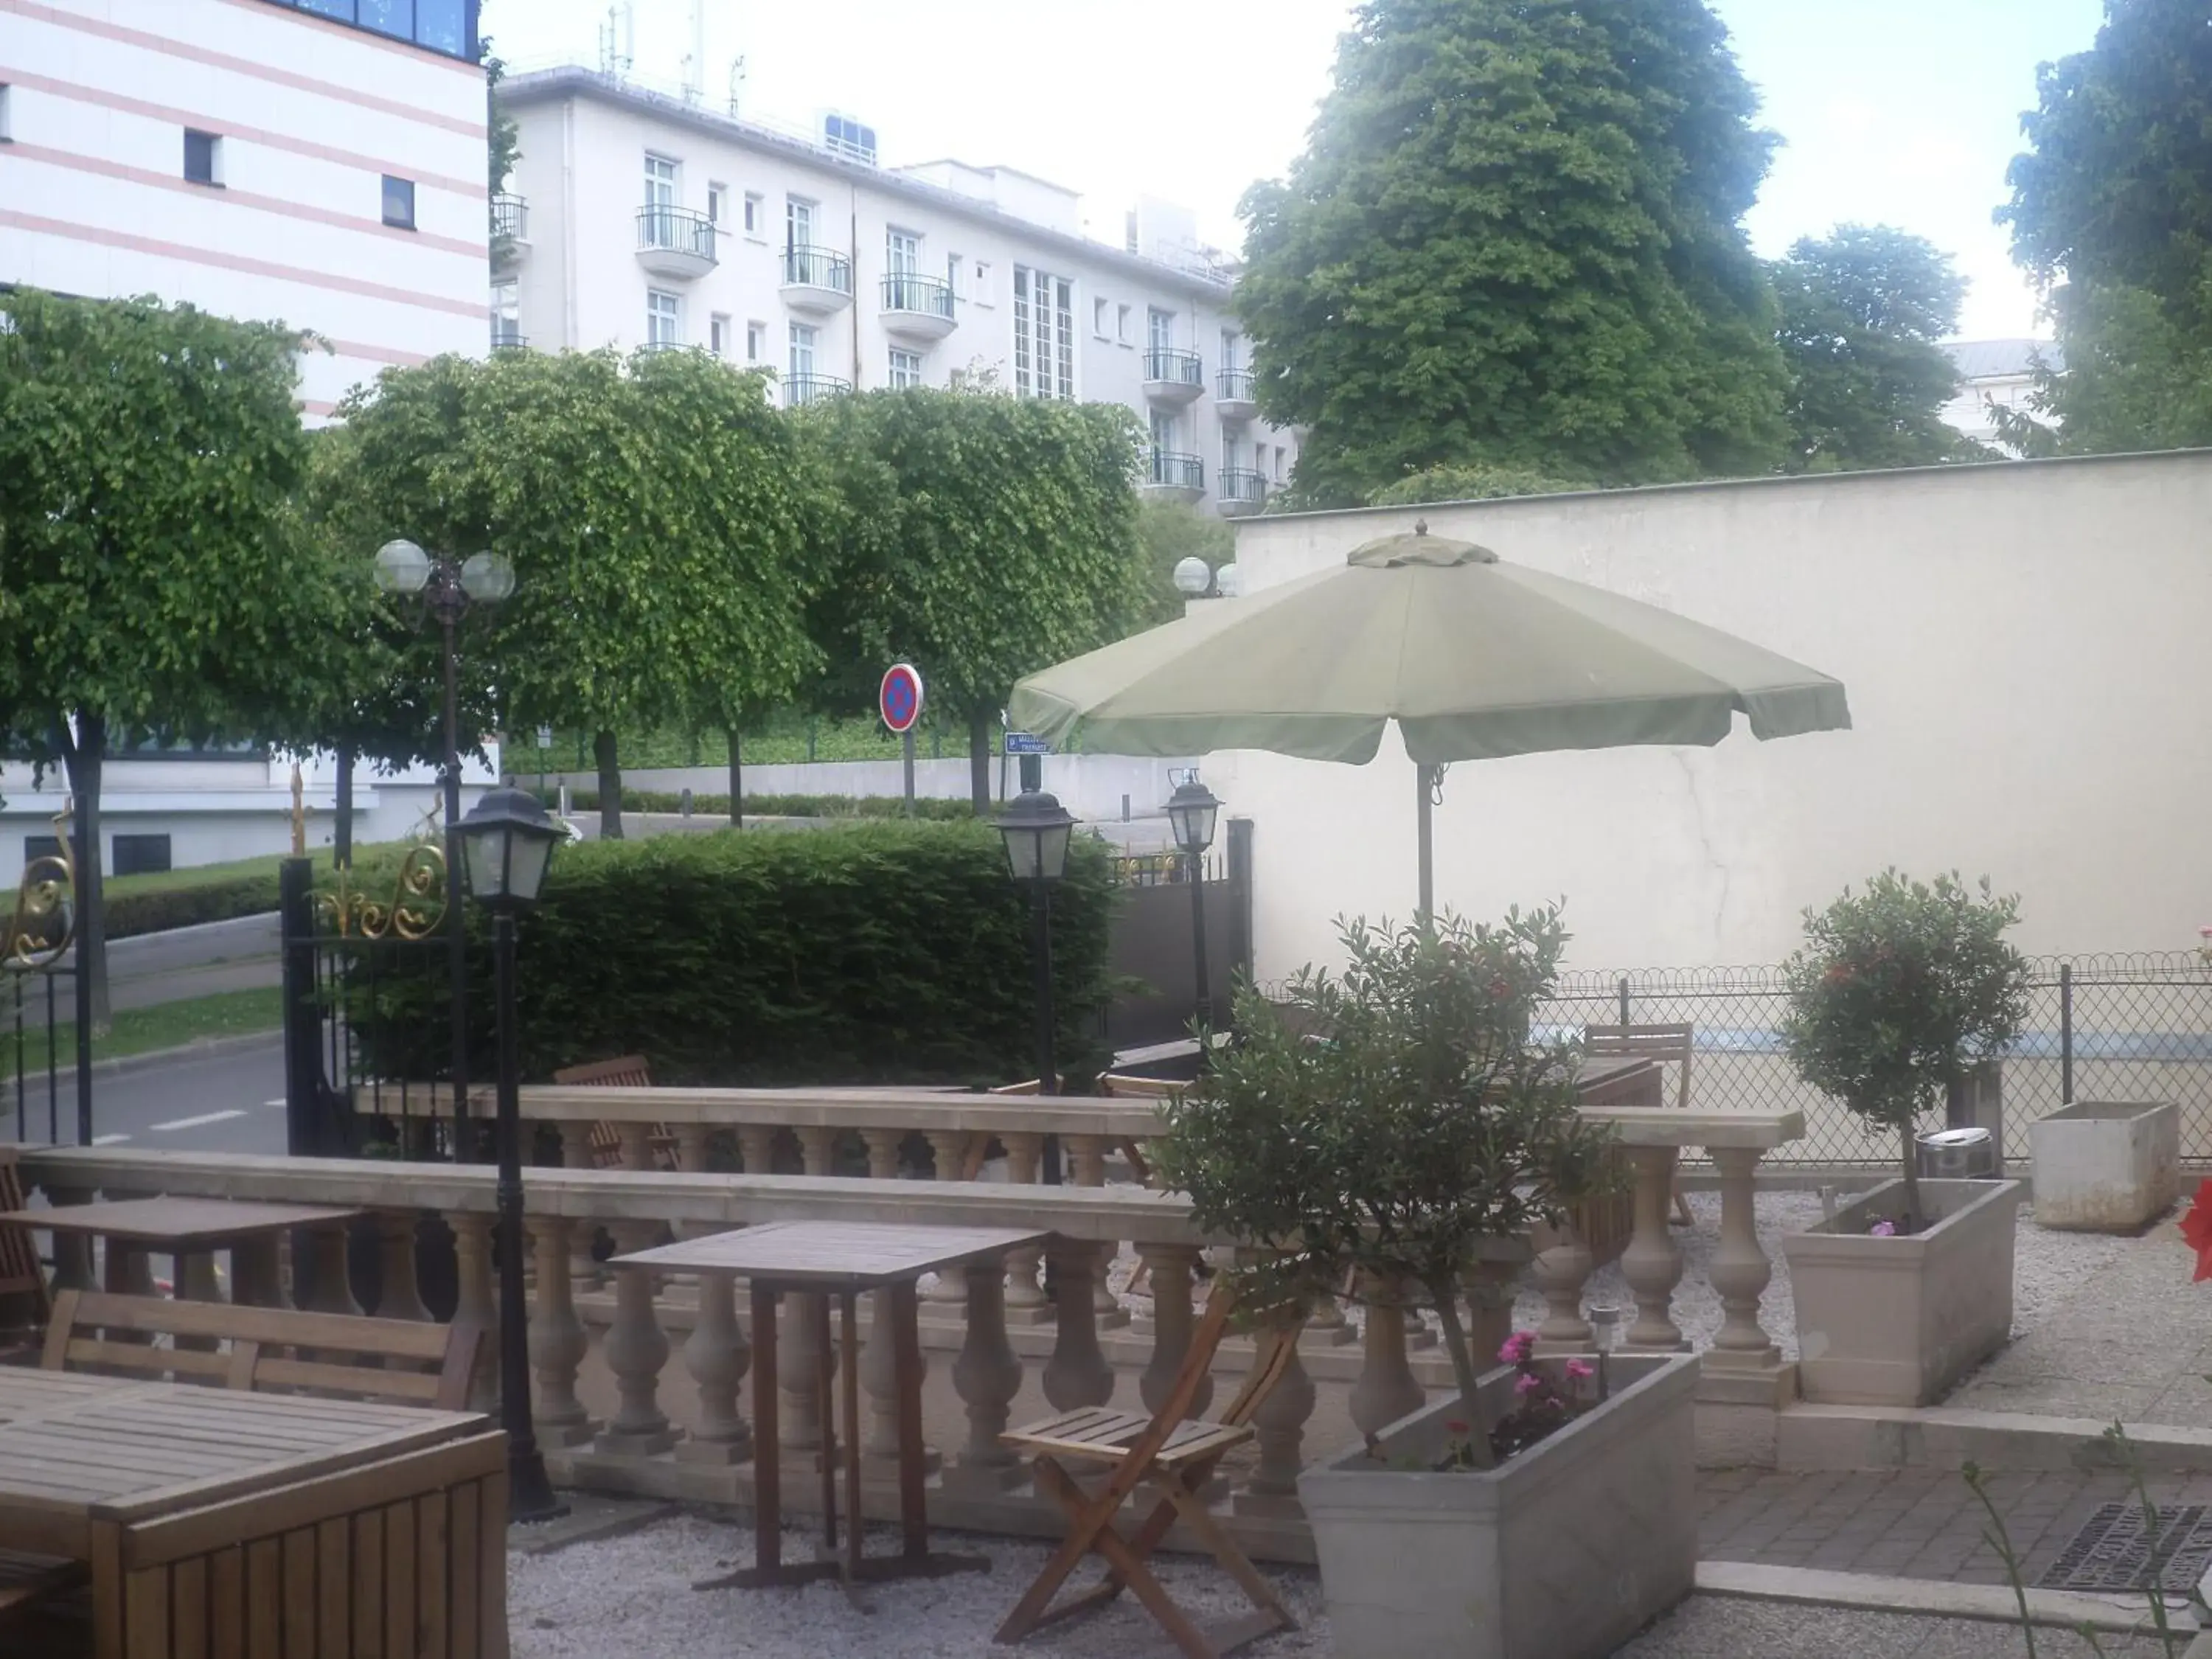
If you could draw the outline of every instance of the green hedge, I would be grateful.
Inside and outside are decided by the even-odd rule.
[[[526,1079],[546,1079],[556,1067],[639,1051],[649,1058],[656,1082],[763,1086],[875,1082],[996,1085],[1036,1075],[1027,901],[1007,880],[1000,837],[987,824],[860,823],[796,835],[707,834],[574,844],[558,849],[540,905],[521,920],[520,936],[520,1067]],[[1110,990],[1107,939],[1113,896],[1106,849],[1088,841],[1076,847],[1054,905],[1054,963],[1060,1060],[1077,1073],[1104,1061],[1100,1017]],[[368,1057],[386,1074],[429,1075],[442,1035],[436,1010],[399,1007],[387,985],[383,1018],[356,1018],[356,1032],[404,1033],[411,1050]],[[472,908],[471,1014],[480,1075],[491,1076],[489,961],[484,919]]]
[[[106,936],[111,940],[273,911],[279,907],[278,878],[271,874],[232,878],[196,885],[112,895],[105,896]]]
[[[748,816],[830,818],[902,818],[908,817],[903,796],[747,795],[744,806]],[[683,811],[680,793],[623,788],[623,808],[625,812],[672,814]],[[975,817],[972,803],[965,799],[916,797],[913,817],[940,821],[964,820]],[[726,793],[694,795],[691,807],[696,816],[727,817],[730,797]],[[598,812],[599,792],[588,789],[570,791],[569,809],[574,815]],[[549,808],[557,805],[558,791],[548,790],[541,797]]]

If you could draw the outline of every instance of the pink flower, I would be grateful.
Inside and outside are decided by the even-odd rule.
[[[1566,1361],[1564,1368],[1566,1377],[1571,1381],[1582,1381],[1595,1376],[1594,1367],[1577,1358],[1571,1358]]]
[[[1502,1364],[1518,1365],[1532,1358],[1534,1339],[1533,1332],[1515,1332],[1500,1348],[1498,1357]]]
[[[1531,1394],[1545,1386],[1543,1379],[1534,1372],[1522,1374],[1516,1382],[1516,1393],[1524,1395]]]
[[[1887,1237],[1894,1236],[1897,1231],[1895,1224],[1887,1220],[1875,1222],[1869,1230],[1870,1236]]]

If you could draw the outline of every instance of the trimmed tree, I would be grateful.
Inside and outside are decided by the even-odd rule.
[[[1956,334],[1966,285],[1947,255],[1924,239],[1890,227],[1843,224],[1825,240],[1802,239],[1771,269],[1781,309],[1780,343],[1791,376],[1785,415],[1792,429],[1786,471],[1819,472],[1933,465],[1986,455],[1946,422],[1941,411],[1960,385],[1956,367],[1937,342]]]
[[[2107,0],[2105,21],[2089,50],[2039,67],[2038,106],[2021,118],[2029,148],[2009,165],[2010,198],[1996,216],[2012,228],[2014,258],[2044,291],[2063,350],[2064,374],[2042,370],[2030,413],[2002,422],[2007,439],[2033,453],[2097,453],[2212,444],[2212,36],[2201,0]]]
[[[1905,1200],[1905,1232],[1921,1231],[1925,1221],[1917,1182],[1915,1138],[1917,1122],[1978,1065],[1996,1056],[2020,1034],[2027,1016],[2033,977],[2028,961],[2002,937],[2018,919],[2018,899],[1994,896],[1986,877],[1972,890],[1951,873],[1922,884],[1888,869],[1869,882],[1862,894],[1847,890],[1823,911],[1805,913],[1806,942],[1783,967],[1790,1007],[1781,1030],[1786,1054],[1804,1081],[1841,1101],[1874,1132],[1887,1129],[1899,1136]]]
[[[64,768],[77,811],[80,949],[98,1026],[106,1021],[100,816],[103,763],[117,744],[143,736],[172,741],[266,740],[291,734],[297,712],[328,696],[330,634],[346,609],[346,577],[301,531],[288,496],[301,477],[307,449],[295,398],[300,336],[275,323],[241,323],[149,299],[87,301],[20,289],[0,295],[0,579],[8,626],[0,634],[0,708],[17,744]]]
[[[1184,503],[1148,500],[1139,504],[1137,529],[1144,578],[1142,609],[1133,620],[1135,627],[1150,628],[1185,616],[1186,596],[1174,585],[1174,568],[1186,558],[1197,556],[1216,569],[1235,558],[1235,534],[1226,520]]]
[[[1355,504],[1408,473],[1445,464],[1510,465],[1613,484],[1767,471],[1780,459],[1784,376],[1767,281],[1739,225],[1765,173],[1774,138],[1752,124],[1758,100],[1728,48],[1726,30],[1701,0],[1368,0],[1340,43],[1333,87],[1287,180],[1258,185],[1245,197],[1249,263],[1236,302],[1254,336],[1261,408],[1276,423],[1310,427],[1297,472],[1300,499],[1311,505]]]
[[[824,400],[790,417],[820,448],[838,500],[817,550],[825,568],[816,593],[812,633],[827,661],[811,695],[826,713],[871,708],[884,667],[908,659],[921,671],[929,699],[968,727],[972,799],[979,813],[990,810],[990,727],[1019,678],[1121,637],[1140,610],[1143,579],[1133,483],[1139,438],[1134,418],[1121,406],[1011,398],[990,392],[915,388]]]
[[[486,362],[448,357],[386,374],[346,404],[351,538],[365,552],[392,534],[457,554],[489,547],[510,557],[517,572],[514,594],[469,624],[462,641],[477,684],[495,688],[508,725],[551,724],[593,732],[603,836],[622,836],[618,732],[683,721],[725,700],[751,706],[788,696],[816,659],[803,627],[809,580],[804,529],[817,493],[793,431],[767,407],[757,376],[736,374],[701,352],[641,352],[628,362],[601,353],[500,353]]]

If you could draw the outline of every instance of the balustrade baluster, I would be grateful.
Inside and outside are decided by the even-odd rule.
[[[570,1228],[569,1279],[572,1290],[595,1288],[602,1283],[605,1273],[592,1252],[597,1231],[596,1223],[584,1221]],[[596,1166],[590,1142],[590,1122],[563,1122],[559,1128],[562,1167],[573,1170],[591,1170]]]
[[[489,1213],[463,1211],[447,1218],[455,1235],[458,1290],[455,1322],[471,1321],[485,1336],[469,1401],[473,1409],[489,1412],[496,1407],[501,1383],[496,1303],[492,1269],[491,1235],[494,1219]]]
[[[1111,1291],[1109,1272],[1118,1255],[1118,1245],[1103,1245],[1093,1281],[1093,1304],[1097,1322],[1103,1329],[1127,1325],[1131,1318]],[[1067,1136],[1075,1186],[1097,1188],[1104,1187],[1106,1142],[1103,1137],[1092,1135]]]
[[[1534,1282],[1545,1297],[1548,1312],[1536,1331],[1536,1352],[1540,1355],[1591,1352],[1594,1334],[1582,1313],[1584,1289],[1594,1270],[1595,1255],[1571,1219],[1564,1221],[1555,1229],[1538,1229],[1534,1242],[1544,1246],[1534,1255],[1532,1266]]]
[[[818,1334],[826,1316],[821,1307],[823,1297],[814,1293],[787,1292],[782,1296],[783,1320],[776,1351],[782,1445],[787,1451],[814,1450],[824,1444],[820,1400],[834,1378],[839,1358],[837,1345],[832,1343],[824,1376],[824,1363],[818,1346]],[[827,1175],[833,1143],[833,1131],[811,1126],[797,1131],[805,1175]]]
[[[1723,1299],[1723,1323],[1706,1356],[1706,1364],[1721,1369],[1763,1369],[1780,1364],[1780,1352],[1759,1322],[1759,1303],[1771,1276],[1771,1266],[1758,1240],[1755,1224],[1755,1170],[1762,1152],[1753,1147],[1708,1147],[1719,1175],[1721,1193],[1720,1234],[1710,1268],[1711,1280]]]
[[[647,1456],[670,1449],[678,1437],[657,1404],[658,1382],[672,1349],[656,1315],[654,1273],[643,1268],[617,1268],[614,1271],[616,1299],[613,1318],[603,1344],[602,1355],[615,1378],[619,1401],[617,1412],[595,1443],[597,1451],[613,1455]],[[618,1224],[616,1237],[623,1253],[651,1247],[657,1224]]]
[[[381,1283],[376,1313],[378,1317],[428,1322],[432,1316],[421,1299],[417,1272],[416,1247],[417,1215],[413,1212],[382,1212],[377,1217]]]
[[[1030,1246],[1010,1252],[1006,1259],[1006,1286],[1005,1316],[1011,1324],[1036,1325],[1053,1319],[1054,1310],[1039,1283],[1042,1247]],[[1042,1133],[1011,1132],[1001,1137],[1007,1148],[1010,1182],[1019,1186],[1036,1183],[1041,1169],[1042,1139]]]
[[[1192,1291],[1200,1251],[1197,1246],[1182,1244],[1139,1243],[1139,1259],[1147,1266],[1153,1306],[1153,1353],[1139,1380],[1139,1395],[1147,1409],[1158,1411],[1169,1395],[1188,1352],[1194,1331]],[[1210,1375],[1201,1380],[1187,1415],[1202,1418],[1212,1396],[1212,1380]]]
[[[1257,1434],[1258,1465],[1246,1490],[1233,1500],[1238,1512],[1297,1517],[1304,1513],[1297,1495],[1297,1478],[1302,1468],[1302,1445],[1305,1425],[1315,1407],[1317,1392],[1294,1341],[1289,1363],[1273,1388],[1255,1410],[1252,1421]]]
[[[1020,1483],[1023,1474],[1018,1454],[999,1440],[1008,1425],[1012,1403],[1020,1387],[1024,1370],[1008,1340],[1005,1314],[1006,1294],[1004,1275],[998,1263],[984,1261],[967,1264],[966,1332],[952,1374],[955,1390],[965,1405],[969,1427],[966,1443],[957,1461],[944,1472],[947,1486],[996,1492]]]
[[[744,1173],[749,1176],[766,1176],[772,1173],[775,1131],[772,1126],[746,1124],[738,1126],[738,1135]]]
[[[309,1295],[301,1304],[307,1311],[359,1316],[362,1310],[351,1290],[348,1269],[349,1232],[345,1227],[317,1227],[305,1231],[308,1259]],[[295,1288],[299,1278],[295,1268]]]
[[[724,1273],[703,1273],[698,1275],[698,1311],[694,1328],[683,1350],[686,1367],[696,1385],[701,1406],[699,1427],[675,1449],[679,1461],[730,1465],[747,1461],[752,1455],[752,1432],[737,1407],[740,1388],[752,1357],[736,1314],[735,1276]]]
[[[969,1136],[965,1132],[930,1130],[925,1132],[932,1150],[937,1180],[956,1182],[962,1178]],[[966,1275],[959,1271],[939,1273],[921,1299],[939,1316],[961,1305],[966,1298]]]
[[[1406,1328],[1401,1311],[1407,1298],[1402,1282],[1370,1274],[1363,1277],[1368,1304],[1364,1322],[1362,1367],[1350,1395],[1348,1408],[1352,1422],[1364,1434],[1373,1435],[1425,1403],[1425,1391],[1414,1376],[1407,1358]],[[1478,1369],[1484,1369],[1482,1355],[1477,1353]]]
[[[537,1265],[536,1292],[528,1327],[528,1353],[537,1379],[536,1431],[541,1443],[549,1446],[574,1446],[590,1441],[599,1427],[576,1395],[577,1374],[588,1349],[588,1336],[574,1307],[571,1274],[573,1235],[583,1229],[566,1217],[532,1217],[529,1221]]]
[[[1623,1346],[1634,1348],[1678,1351],[1688,1346],[1670,1317],[1671,1297],[1682,1270],[1681,1255],[1668,1232],[1668,1218],[1677,1149],[1670,1146],[1633,1146],[1624,1148],[1634,1170],[1634,1230],[1620,1266],[1632,1291],[1638,1312]]]
[[[896,1179],[898,1175],[898,1153],[903,1133],[891,1128],[867,1128],[860,1131],[866,1150],[869,1178],[882,1180]]]
[[[1082,1407],[1106,1405],[1112,1397],[1115,1378],[1100,1348],[1091,1281],[1100,1265],[1100,1245],[1054,1235],[1047,1244],[1058,1310],[1058,1327],[1054,1349],[1042,1376],[1047,1401],[1057,1410],[1068,1411]]]

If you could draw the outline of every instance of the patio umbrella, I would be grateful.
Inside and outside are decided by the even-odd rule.
[[[1080,731],[1085,746],[1107,753],[1172,756],[1239,748],[1359,764],[1375,757],[1385,726],[1395,720],[1419,775],[1419,914],[1432,913],[1432,799],[1445,763],[1535,752],[1644,744],[1717,744],[1741,710],[1759,739],[1850,726],[1840,682],[1717,629],[1610,592],[1504,562],[1485,547],[1430,534],[1423,521],[1414,530],[1362,544],[1340,566],[1246,597],[1207,603],[1189,616],[1030,676],[1017,685],[1008,711],[1012,724],[1059,742]]]

